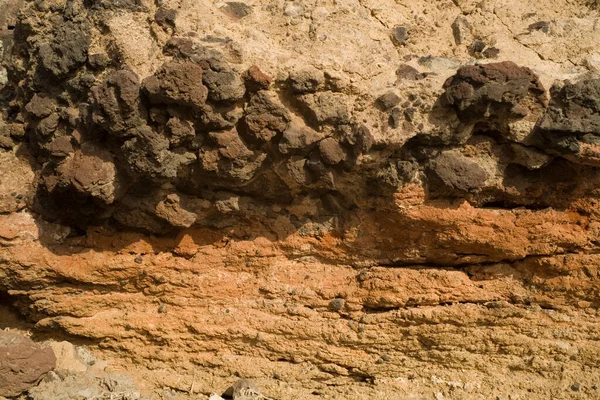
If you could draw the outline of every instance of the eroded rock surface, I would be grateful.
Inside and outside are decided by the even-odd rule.
[[[234,376],[253,379],[274,398],[423,398],[568,397],[576,392],[593,398],[599,384],[599,289],[600,79],[596,47],[598,7],[594,2],[439,1],[237,2],[57,0],[24,2],[13,24],[0,29],[6,40],[7,83],[0,94],[0,292],[42,331],[81,337],[154,385],[153,398],[164,398],[163,387],[181,393],[225,391]]]

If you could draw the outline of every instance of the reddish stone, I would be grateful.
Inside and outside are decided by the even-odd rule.
[[[0,331],[0,396],[10,397],[17,396],[34,385],[42,375],[54,369],[56,362],[56,358],[51,348],[43,347],[24,336],[13,332],[4,331]]]

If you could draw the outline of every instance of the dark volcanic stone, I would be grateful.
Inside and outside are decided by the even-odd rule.
[[[581,388],[581,385],[578,383],[574,383],[576,384],[571,385],[571,390],[575,392],[579,392]]]
[[[374,138],[367,126],[363,124],[360,124],[353,127],[349,133],[344,139],[345,144],[349,145],[352,149],[355,156],[366,153],[370,150],[374,143]]]
[[[85,62],[87,58],[87,52],[90,44],[90,40],[89,26],[85,23],[77,23],[70,21],[59,21],[56,22],[52,31],[52,39],[40,45],[38,55],[41,66],[48,72],[57,77],[62,77]]]
[[[186,59],[191,57],[196,54],[197,46],[192,40],[186,37],[173,37],[167,41],[163,49],[163,53],[170,56]]]
[[[550,29],[550,23],[547,21],[539,21],[529,25],[528,28],[529,31],[537,31],[537,30],[541,31],[545,33],[549,33]]]
[[[59,116],[56,112],[47,117],[43,118],[37,125],[35,129],[39,139],[43,140],[47,140],[51,136],[54,134],[58,127],[59,123]]]
[[[388,122],[393,129],[398,128],[404,119],[403,111],[400,108],[396,107],[392,109],[390,113]]]
[[[401,100],[400,97],[393,92],[392,91],[388,91],[377,99],[377,104],[384,110],[388,110],[394,107],[399,104]]]
[[[483,52],[486,47],[486,43],[479,39],[475,39],[471,44],[468,49],[470,54],[473,55],[479,55]]]
[[[237,381],[223,393],[223,397],[227,398],[236,399],[242,399],[248,397],[246,393],[254,393],[257,395],[253,397],[260,396],[260,391],[257,385],[253,381],[246,379],[241,379]]]
[[[419,80],[424,78],[425,76],[424,74],[419,72],[418,70],[411,66],[407,64],[401,64],[396,71],[396,75],[397,75],[399,79],[412,80]]]
[[[338,311],[342,310],[345,304],[345,300],[341,298],[335,298],[330,301],[328,306],[329,310],[337,312]]]
[[[157,9],[155,13],[155,20],[159,25],[167,27],[175,27],[175,19],[177,14],[176,10],[162,6]]]
[[[455,42],[458,46],[464,43],[466,39],[470,36],[471,32],[471,25],[468,21],[464,16],[460,15],[455,20],[451,25]]]
[[[255,92],[261,90],[267,90],[272,82],[272,78],[265,74],[255,65],[253,65],[244,73],[243,78],[245,82],[247,90],[251,92]]]
[[[453,152],[444,152],[430,163],[430,168],[437,178],[441,181],[443,185],[451,189],[465,192],[476,191],[483,188],[488,177],[487,173],[481,168],[475,160],[471,160],[464,156]]]
[[[93,9],[120,10],[146,12],[147,8],[143,4],[143,0],[87,0],[88,6]]]
[[[260,169],[266,157],[265,153],[255,152],[249,149],[239,135],[236,129],[234,129],[210,133],[209,137],[214,146],[207,143],[200,151],[200,168],[202,173],[211,175],[211,179],[220,178],[224,178],[227,182],[235,184],[246,183],[256,176]],[[225,181],[220,181],[221,185]]]
[[[551,90],[551,102],[540,122],[535,137],[535,144],[539,147],[554,154],[562,155],[575,162],[596,166],[600,166],[600,79],[586,79],[575,83],[567,82],[553,86]]]
[[[202,81],[208,89],[208,100],[215,102],[232,102],[243,99],[245,92],[245,87],[240,75],[234,71],[228,68],[221,68],[215,69],[211,68],[209,69],[205,69]]]
[[[511,135],[510,123],[524,118],[530,115],[529,120],[534,122],[543,111],[547,101],[544,88],[538,77],[528,68],[519,66],[512,62],[505,62],[463,66],[459,68],[456,74],[448,79],[444,85],[445,91],[441,99],[441,104],[454,108],[460,121],[464,124],[473,126],[479,123],[484,124],[489,130],[493,130],[507,137]],[[522,140],[516,137],[512,140]]]
[[[483,51],[483,53],[482,53],[485,58],[497,58],[500,53],[500,50],[494,47],[490,47]]]
[[[252,96],[246,108],[246,112],[245,123],[249,134],[255,139],[262,141],[270,141],[276,134],[284,132],[291,118],[290,114],[287,110],[279,101],[275,92],[265,91],[260,91],[252,95]]]
[[[74,151],[70,136],[58,136],[44,147],[52,156],[57,157],[65,157]]]
[[[448,79],[444,84],[445,92],[445,99],[459,112],[459,116],[465,119],[478,119],[486,111],[489,105],[495,106],[502,105],[511,107],[515,105],[522,99],[529,95],[541,99],[545,91],[538,77],[528,68],[519,66],[512,62],[506,62],[485,64],[461,67],[454,76]]]
[[[567,82],[563,85],[556,85],[551,90],[552,97],[548,110],[540,123],[540,128],[546,131],[554,131],[569,132],[578,134],[591,133],[596,135],[600,135],[600,79],[587,79],[575,83]]]
[[[487,44],[483,41],[479,39],[475,39],[468,48],[469,54],[474,57],[481,59],[482,58],[497,58],[500,53],[499,49],[495,47],[487,47]]]
[[[337,164],[346,159],[346,153],[338,141],[332,138],[327,138],[319,142],[319,148],[322,160],[325,164],[329,165],[333,165]]]
[[[123,178],[116,168],[114,156],[108,151],[99,147],[86,144],[71,156],[61,161],[54,170],[47,168],[43,170],[38,185],[38,191],[36,199],[41,203],[41,211],[44,215],[53,219],[58,218],[76,226],[85,227],[88,223],[102,219],[106,211],[122,195],[122,191],[127,188]],[[68,147],[61,151],[70,151]],[[68,146],[69,142],[63,145]]]
[[[129,70],[119,70],[111,73],[103,84],[92,88],[91,92],[94,100],[93,115],[94,122],[100,125],[109,132],[119,135],[123,134],[128,130],[144,123],[143,115],[144,111],[140,101],[140,85],[139,80],[136,74]]]
[[[166,126],[168,131],[170,135],[169,140],[173,146],[179,146],[185,144],[189,142],[195,138],[195,132],[193,126],[187,121],[176,117],[172,117],[167,123]]]
[[[98,53],[94,54],[88,55],[88,63],[92,69],[99,69],[106,68],[109,64],[110,66],[111,60],[110,58],[107,54],[103,53]]]
[[[25,108],[26,111],[31,114],[38,118],[43,118],[48,116],[56,111],[57,107],[56,103],[53,99],[46,95],[36,93],[32,98]]]
[[[132,131],[133,138],[126,141],[120,149],[123,153],[123,157],[127,164],[132,175],[159,180],[175,178],[180,167],[188,162],[184,156],[170,151],[169,148],[169,140],[147,126],[142,126]]]
[[[198,64],[188,61],[172,61],[166,63],[152,76],[145,79],[142,85],[149,98],[152,103],[156,103],[175,104],[195,108],[200,110],[206,101],[208,94],[207,88],[201,84],[203,75],[203,70]]]

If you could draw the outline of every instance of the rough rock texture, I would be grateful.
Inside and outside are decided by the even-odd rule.
[[[0,94],[0,297],[16,306],[37,332],[80,338],[143,380],[149,397],[163,398],[164,387],[186,394],[222,392],[240,377],[253,379],[272,398],[591,398],[598,395],[600,355],[600,246],[600,63],[598,2],[551,0],[536,3],[507,0],[380,0],[211,2],[186,0],[126,1],[39,0],[23,3],[14,28],[3,30],[8,45],[4,60],[9,80]]]
[[[7,331],[0,331],[0,396],[17,396],[34,385],[44,374],[54,369],[56,362],[56,358],[51,348],[41,346],[30,339],[19,334]]]
[[[107,400],[149,400],[142,396],[136,387],[132,377],[122,373],[118,373],[105,361],[97,358],[84,346],[77,346],[65,341],[45,341],[42,347],[15,329],[2,331],[0,340],[2,351],[0,365],[1,377],[0,396],[4,395],[20,399],[37,400],[65,400],[84,399]],[[0,317],[11,317],[11,312],[0,306]],[[22,385],[17,384],[18,379]]]

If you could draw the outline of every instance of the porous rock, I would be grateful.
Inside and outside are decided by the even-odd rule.
[[[251,92],[255,92],[259,90],[268,90],[272,82],[272,78],[267,75],[260,70],[258,66],[254,65],[245,72],[243,76],[246,86],[247,90]]]
[[[460,120],[472,127],[477,124],[483,124],[486,129],[495,130],[515,141],[525,141],[523,133],[513,129],[510,124],[516,121],[529,121],[531,129],[544,110],[547,101],[544,87],[537,76],[528,68],[519,66],[512,62],[493,63],[460,67],[456,74],[447,80],[444,85],[445,92],[442,99],[455,109]]]
[[[166,63],[151,77],[145,79],[142,84],[144,90],[152,103],[175,104],[200,109],[207,100],[208,90],[205,86],[201,84],[203,77],[203,69],[197,64],[190,61],[174,61]]]
[[[261,141],[269,141],[276,135],[284,132],[291,118],[289,111],[284,107],[278,99],[276,93],[267,91],[260,91],[252,96],[245,110],[246,115],[244,120],[249,134],[255,139]]]
[[[61,20],[63,18],[55,15],[51,41],[41,44],[39,48],[39,60],[42,67],[53,76],[61,78],[71,71],[85,62],[87,58],[87,53],[90,42],[89,24],[86,21],[79,23],[67,20]]]
[[[552,95],[549,107],[540,122],[536,137],[536,145],[579,163],[600,166],[600,105],[600,79],[583,79],[577,82],[567,82],[555,85],[551,91]]]
[[[93,116],[94,122],[100,125],[109,132],[118,135],[125,135],[128,129],[141,125],[143,121],[144,110],[140,100],[140,84],[139,79],[136,74],[132,71],[124,69],[116,71],[108,75],[103,84],[92,88],[91,92],[94,102]]]

